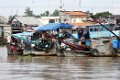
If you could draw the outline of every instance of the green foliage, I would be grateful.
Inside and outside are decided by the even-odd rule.
[[[97,18],[106,18],[112,15],[112,12],[111,14],[108,10],[107,12],[103,12],[97,13],[94,15],[96,19]]]
[[[53,16],[59,16],[59,10],[55,10],[52,15]]]
[[[25,16],[33,16],[38,18],[46,16],[59,16],[59,10],[54,10],[52,14],[50,14],[50,12],[48,10],[38,15],[33,14],[33,11],[28,7],[26,8],[24,14],[25,12]]]
[[[49,16],[50,14],[50,12],[49,11],[45,11],[45,16]]]
[[[43,12],[45,13],[40,13],[42,14],[35,16],[38,17],[49,16],[50,14],[50,12],[48,11]]]
[[[33,12],[34,11],[30,10],[29,6],[27,9],[26,7],[24,14],[25,12],[25,16],[34,16]]]
[[[59,16],[59,10],[54,10],[52,14],[51,15],[49,11],[45,11],[44,13],[40,13],[42,14],[35,16],[37,17],[50,16]]]
[[[40,15],[41,17],[46,16],[45,13],[41,13]]]

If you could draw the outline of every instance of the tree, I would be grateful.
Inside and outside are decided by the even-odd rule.
[[[103,12],[97,13],[93,16],[96,16],[94,17],[98,19],[99,18],[107,18],[113,14],[108,11],[107,12]]]
[[[59,16],[59,10],[55,10],[52,15],[53,16]]]
[[[50,12],[49,11],[45,11],[45,16],[49,16],[50,14]]]
[[[45,13],[41,13],[40,16],[42,17],[47,15]]]
[[[45,12],[40,14],[39,17],[48,16],[50,15],[50,12],[49,11],[45,11]]]
[[[26,7],[24,14],[25,12],[25,16],[34,16],[33,12],[34,11],[30,10],[29,6],[27,9]]]

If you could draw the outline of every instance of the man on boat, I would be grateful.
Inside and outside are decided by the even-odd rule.
[[[27,36],[26,39],[25,41],[24,39],[25,48],[26,50],[31,52],[31,36]]]
[[[82,36],[86,38],[84,39],[90,39],[89,33],[89,29],[87,28],[85,28],[83,32],[83,35]]]
[[[78,38],[80,39],[82,37],[83,33],[83,29],[81,27],[78,31]]]

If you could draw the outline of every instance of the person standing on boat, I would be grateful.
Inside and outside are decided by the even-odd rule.
[[[11,40],[9,46],[10,44],[11,50],[13,53],[16,53],[17,49],[17,45],[18,47],[17,43],[17,39],[13,37],[11,37]]]
[[[89,40],[90,39],[89,32],[88,28],[84,28],[83,32],[80,33],[82,34],[78,33],[83,36],[80,37],[80,40],[79,45],[81,45],[85,47],[86,41],[87,40]]]
[[[78,38],[80,39],[82,37],[83,33],[83,29],[81,28],[80,27],[78,34]]]
[[[25,41],[24,42],[26,50],[31,51],[31,36],[27,36]]]
[[[83,32],[83,35],[82,36],[86,39],[90,39],[89,31],[88,28],[85,28]]]
[[[44,44],[45,38],[45,34],[44,30],[41,34],[42,43]]]
[[[10,44],[11,40],[11,36],[7,36],[7,44]]]
[[[85,50],[89,50],[90,48],[91,43],[90,39],[89,28],[85,28],[85,29],[83,33],[84,38],[82,42],[83,46],[84,44]]]
[[[63,34],[65,39],[68,38],[70,38],[71,35],[70,34],[68,31],[64,31],[64,33]]]

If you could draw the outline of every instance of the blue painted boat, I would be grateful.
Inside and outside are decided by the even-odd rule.
[[[109,37],[111,37],[111,32],[110,32],[100,25],[92,25],[94,26],[89,26],[90,37],[91,39],[96,38]],[[105,27],[109,28],[109,24],[104,24]]]

